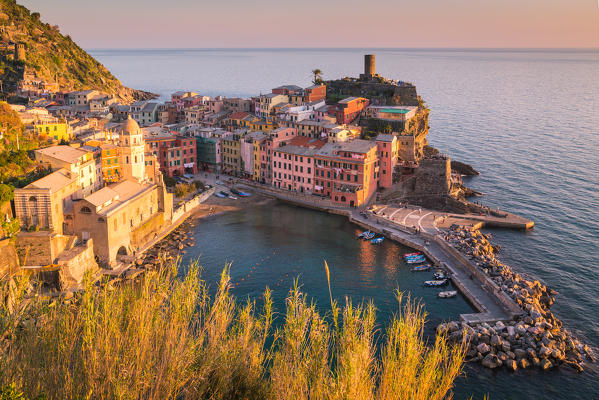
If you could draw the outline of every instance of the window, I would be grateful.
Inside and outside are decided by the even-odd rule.
[[[85,206],[80,209],[80,213],[85,214],[91,214],[91,209],[89,207]]]

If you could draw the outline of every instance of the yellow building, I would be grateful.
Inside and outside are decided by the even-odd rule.
[[[71,139],[71,131],[69,125],[66,123],[60,123],[45,123],[35,124],[34,127],[35,132],[48,137],[48,141],[57,143],[61,141],[61,140],[68,141]]]
[[[240,139],[245,135],[246,131],[244,130],[239,130],[222,140],[222,167],[224,172],[234,175],[243,174],[243,169],[241,153],[241,144]]]
[[[120,162],[121,156],[119,147],[113,144],[109,143],[105,143],[100,146],[101,150],[102,176],[105,182],[110,183],[119,181],[122,175],[122,171]]]

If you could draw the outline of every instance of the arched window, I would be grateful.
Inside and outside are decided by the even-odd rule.
[[[80,209],[80,213],[85,214],[91,214],[91,209],[89,207],[85,206]]]
[[[99,217],[97,221],[100,223],[104,223],[105,221],[106,220],[102,217]]]
[[[37,202],[37,198],[35,196],[31,196],[29,199],[30,202]]]

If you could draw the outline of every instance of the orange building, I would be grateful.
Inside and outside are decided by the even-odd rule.
[[[356,139],[352,141],[344,142],[328,143],[314,154],[315,162],[314,192],[327,196],[335,203],[355,207],[360,206],[368,202],[377,189],[379,176],[379,169],[376,143],[365,140]]]

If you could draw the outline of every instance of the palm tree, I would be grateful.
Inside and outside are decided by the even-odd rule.
[[[314,76],[313,81],[313,84],[318,85],[322,84],[322,71],[319,69],[315,69],[311,71]]]

